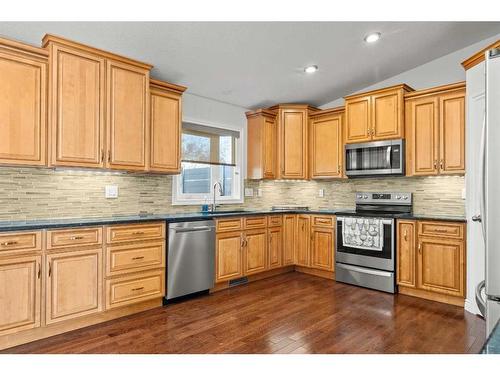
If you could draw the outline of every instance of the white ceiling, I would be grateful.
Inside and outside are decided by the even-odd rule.
[[[306,102],[318,106],[496,34],[500,33],[500,22],[229,22],[74,22],[70,23],[38,22],[0,22],[0,35],[40,46],[44,33],[57,34],[74,40],[150,63],[155,66],[152,73],[157,78],[187,86],[190,93],[249,108],[254,108],[280,103]],[[373,31],[382,32],[382,39],[374,44],[365,44],[362,37]],[[319,65],[319,71],[313,75],[306,75],[302,69],[309,64]]]

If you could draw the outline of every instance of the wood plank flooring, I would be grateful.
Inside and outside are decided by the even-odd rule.
[[[478,353],[484,341],[485,325],[483,320],[457,307],[407,296],[387,294],[295,272],[291,272],[249,284],[123,318],[9,349],[2,353],[468,353]]]

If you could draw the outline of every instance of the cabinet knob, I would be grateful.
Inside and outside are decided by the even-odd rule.
[[[404,233],[404,240],[407,241],[407,230],[405,230]]]
[[[418,251],[421,255],[421,243],[419,243],[418,247]]]

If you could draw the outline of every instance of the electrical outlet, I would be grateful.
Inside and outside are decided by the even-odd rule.
[[[105,188],[105,198],[110,199],[118,198],[119,193],[118,192],[118,186],[116,185],[106,185]]]
[[[320,197],[324,197],[324,189],[319,189],[318,196]]]
[[[254,195],[253,188],[246,188],[245,187],[244,192],[245,197],[253,197]]]
[[[257,195],[258,197],[262,197],[262,195],[263,193],[261,188],[258,188],[257,191]]]

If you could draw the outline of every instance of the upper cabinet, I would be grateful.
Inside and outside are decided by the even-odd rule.
[[[269,110],[261,109],[246,113],[248,128],[247,126],[248,141],[247,178],[252,179],[275,179],[277,176],[277,140],[278,136],[276,118],[276,113]]]
[[[406,151],[407,175],[465,174],[465,83],[461,82],[456,84],[437,87],[432,89],[414,92],[406,95]]]
[[[182,103],[181,99],[182,93],[187,89],[185,87],[164,82],[157,80],[150,80],[150,165],[149,170],[154,172],[175,173],[180,173],[181,143]]]
[[[315,179],[339,178],[343,177],[344,133],[343,129],[344,117],[344,107],[337,108],[319,111],[314,113],[310,116],[309,133],[309,140],[310,144],[309,148],[310,178]]]
[[[47,132],[46,117],[47,100],[46,96],[47,74],[47,52],[42,49],[0,38],[0,85],[1,89],[0,100],[0,164],[42,166],[46,165],[46,136]]]
[[[403,84],[369,92],[345,97],[346,123],[346,143],[356,143],[374,140],[382,140],[404,138],[404,94],[413,90],[408,86]]]

